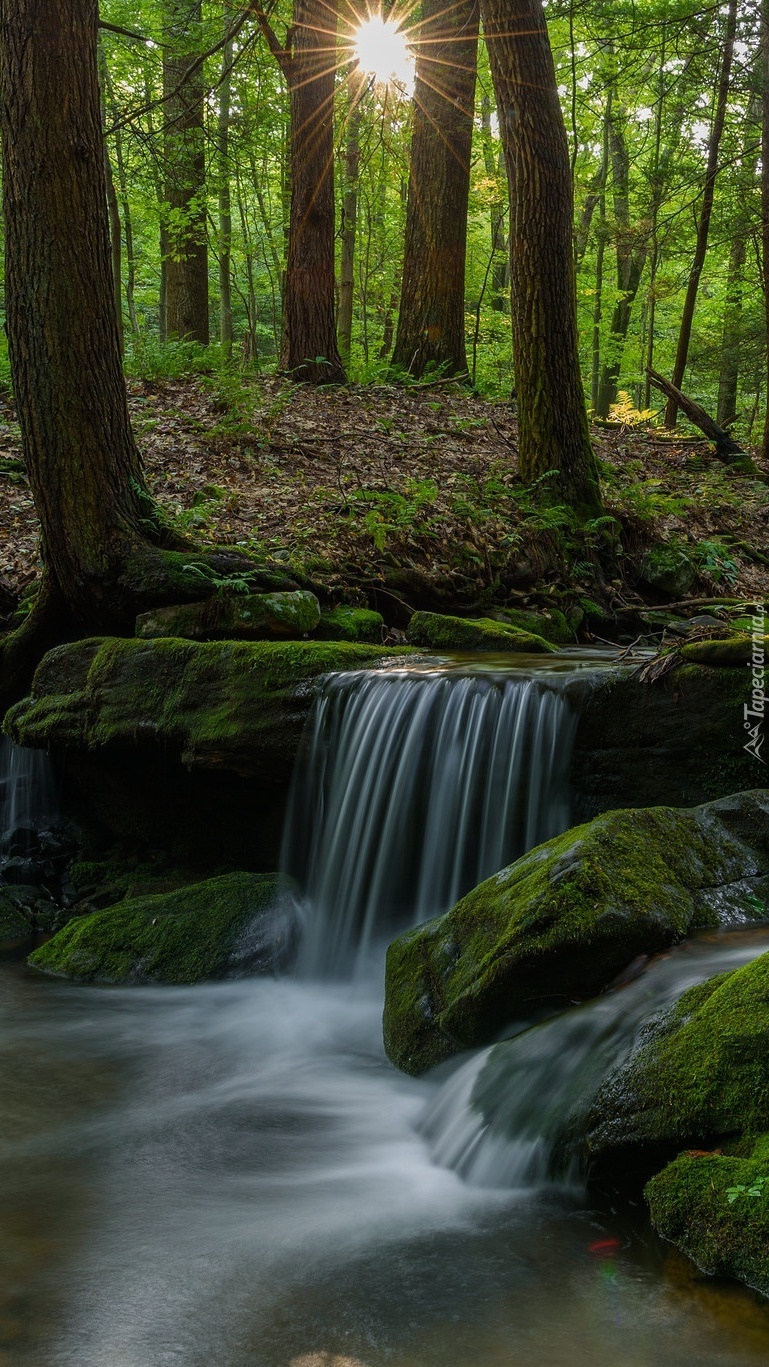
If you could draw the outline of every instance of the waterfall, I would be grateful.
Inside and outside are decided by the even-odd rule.
[[[518,1032],[515,1036],[475,1053],[448,1078],[421,1118],[419,1129],[428,1142],[434,1162],[457,1172],[468,1184],[484,1187],[530,1188],[553,1180],[570,1185],[581,1184],[583,1177],[571,1138],[583,1131],[585,1118],[603,1080],[631,1055],[650,1019],[671,1006],[687,989],[727,969],[737,968],[766,950],[766,941],[753,934],[735,934],[686,943],[658,960],[636,982]]]
[[[48,756],[43,751],[19,747],[6,738],[0,737],[0,860],[19,854],[27,854],[36,843],[38,832],[54,819],[57,812],[57,802],[52,768]]]
[[[423,672],[400,671],[332,675],[324,684],[309,721],[307,762],[298,768],[289,805],[282,866],[302,887],[309,911],[302,965],[309,975],[337,975],[364,958],[372,940],[445,911],[469,889],[532,847],[569,826],[567,777],[575,720],[561,676],[556,674]]]

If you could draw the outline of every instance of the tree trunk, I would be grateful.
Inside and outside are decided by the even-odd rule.
[[[2,0],[2,118],[4,217],[6,225],[6,298],[9,347],[27,471],[42,529],[42,551],[47,573],[76,619],[95,629],[121,615],[119,576],[128,551],[147,536],[148,503],[139,457],[131,431],[119,353],[106,204],[105,164],[97,76],[97,0]]]
[[[354,70],[349,79],[350,105],[348,115],[344,170],[344,190],[342,207],[338,337],[340,352],[345,365],[349,364],[351,351],[354,289],[354,270],[360,154],[360,139],[362,120],[360,104],[363,88],[359,73]]]
[[[550,499],[564,498],[581,516],[592,516],[601,509],[596,462],[591,446],[579,365],[572,231],[572,199],[568,147],[541,0],[482,0],[482,13],[508,169],[509,185],[513,340],[519,416],[519,461],[522,478],[530,483],[554,470]]]
[[[0,130],[2,137],[6,270],[6,321],[14,388],[28,477],[41,527],[42,584],[27,626],[10,636],[0,651],[0,712],[28,679],[35,653],[74,633],[130,630],[136,613],[150,606],[200,596],[200,575],[188,573],[195,552],[164,526],[144,484],[140,459],[131,431],[119,352],[113,289],[97,67],[98,0],[0,0]],[[215,553],[204,558],[218,570],[244,558]]]
[[[167,214],[166,231],[166,336],[197,341],[207,345],[209,341],[208,270],[204,124],[204,87],[201,67],[190,78],[185,76],[200,47],[201,0],[165,0],[167,24],[163,69],[165,105],[165,141]]]
[[[612,317],[607,349],[609,354],[603,367],[595,405],[596,416],[607,418],[611,405],[616,402],[623,355],[633,306],[644,269],[647,252],[647,241],[640,238],[631,223],[629,181],[630,162],[624,132],[625,111],[611,106],[608,118],[608,126],[611,158],[616,241],[617,295]]]
[[[336,24],[330,6],[322,0],[294,0],[293,51],[283,62],[290,90],[290,165],[291,199],[288,254],[284,299],[283,332],[280,367],[296,380],[317,383],[345,383],[345,374],[337,343],[335,323],[335,247],[333,102],[334,98]]]
[[[680,389],[686,369],[693,319],[702,271],[706,256],[716,177],[718,173],[719,152],[726,112],[737,20],[737,0],[729,0],[714,116],[708,144],[707,165],[697,231],[695,251],[689,278],[680,328],[672,379],[673,389]],[[665,426],[675,428],[678,409],[678,402],[671,395],[665,409]]]
[[[761,118],[759,98],[754,94],[750,102],[740,162],[736,177],[736,211],[732,227],[732,236],[722,328],[721,358],[716,421],[721,426],[733,420],[737,413],[743,292],[743,276],[753,219],[751,200],[756,181],[758,158],[756,134]]]
[[[467,223],[479,17],[477,0],[460,0],[448,7],[443,0],[424,0],[417,53],[403,274],[393,364],[419,378],[429,368],[439,368],[447,375],[466,375],[468,370],[465,341],[465,274]]]
[[[225,42],[222,54],[222,67],[220,81],[217,138],[219,221],[219,269],[220,341],[223,357],[229,361],[232,352],[233,334],[231,263],[232,237],[232,215],[229,156],[229,141],[231,94],[231,70],[234,48],[232,38]],[[232,18],[231,0],[225,0],[223,7],[223,19],[225,35],[230,32]]]
[[[491,305],[496,312],[510,313],[509,246],[506,230],[506,205],[503,198],[493,200],[490,206],[490,217],[492,261],[490,270],[491,284]],[[486,174],[490,182],[499,181],[502,196],[506,172],[503,150],[495,160],[491,137],[491,102],[485,92],[482,99],[481,119],[483,156]]]

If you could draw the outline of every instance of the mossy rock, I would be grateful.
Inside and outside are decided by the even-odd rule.
[[[107,859],[77,860],[67,869],[66,890],[69,905],[76,905],[79,912],[98,910],[115,904],[124,899],[174,891],[187,884],[195,882],[199,875],[190,870],[181,870],[176,867],[160,867],[157,861],[144,863],[117,856]]]
[[[34,677],[31,697],[15,705],[6,715],[4,730],[20,744],[51,750],[94,751],[112,747],[150,746],[178,756],[186,766],[230,771],[247,776],[293,760],[313,695],[312,682],[325,673],[373,665],[403,655],[404,651],[351,642],[190,642],[177,639],[137,640],[98,638],[59,647],[45,655]]]
[[[675,1245],[703,1271],[712,1275],[734,1278],[769,1296],[769,1135],[755,1142],[748,1157],[740,1157],[701,1153],[683,1153],[649,1182],[645,1189],[653,1226],[661,1236]]]
[[[124,900],[113,907],[75,918],[29,957],[29,964],[49,974],[84,982],[189,984],[228,976],[235,963],[240,970],[267,971],[284,966],[296,934],[290,916],[282,922],[287,886],[274,874],[233,873],[210,879],[169,893]],[[252,953],[246,953],[247,937],[256,925],[251,938]]]
[[[322,613],[319,624],[314,633],[315,639],[326,640],[337,640],[381,644],[385,629],[384,619],[379,613],[372,610],[342,605]]]
[[[644,556],[642,568],[642,581],[649,586],[673,598],[685,597],[698,577],[696,567],[683,548],[666,543],[660,543],[649,548]]]
[[[33,927],[30,919],[24,915],[16,899],[8,890],[0,889],[0,949],[11,946],[15,946],[33,938]]]
[[[469,619],[423,611],[413,614],[406,633],[409,644],[434,650],[536,653],[551,653],[556,648],[541,636],[489,618]]]
[[[201,602],[161,607],[137,617],[135,634],[142,639],[172,637],[202,641],[223,639],[268,640],[303,639],[315,630],[320,620],[320,605],[314,594],[305,590],[256,594],[218,593]]]
[[[416,1074],[458,1051],[490,1041],[507,1021],[529,1017],[538,1006],[594,996],[640,953],[655,953],[683,939],[693,927],[766,915],[757,898],[769,897],[768,790],[758,790],[687,811],[663,807],[609,812],[542,845],[469,892],[451,911],[397,938],[388,950],[384,1018],[385,1048],[393,1064]]]
[[[757,668],[764,670],[769,659],[769,637],[761,636],[756,643],[750,636],[739,635],[726,639],[710,639],[686,643],[678,647],[679,653],[685,662],[720,668],[746,666],[755,660]]]
[[[499,624],[512,626],[518,631],[541,637],[555,645],[565,645],[573,642],[576,627],[580,624],[584,615],[580,609],[570,609],[571,625],[564,613],[559,608],[550,608],[539,611],[505,607],[493,611],[492,619]]]
[[[615,1181],[647,1176],[683,1147],[710,1147],[742,1135],[756,1136],[769,1128],[769,954],[765,954],[738,969],[715,977],[685,992],[674,1008],[657,1021],[636,1053],[606,1081],[596,1098],[587,1124],[586,1150],[595,1179]]]

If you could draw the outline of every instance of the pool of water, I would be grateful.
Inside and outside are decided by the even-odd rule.
[[[430,1367],[751,1367],[769,1359],[769,1307],[745,1289],[707,1279],[651,1236],[640,1209],[594,1209],[580,1193],[537,1186],[512,1190],[470,1184],[434,1160],[419,1124],[446,1077],[412,1080],[393,1071],[381,1052],[381,974],[374,968],[355,984],[263,979],[185,989],[85,989],[35,977],[20,962],[0,968],[0,1363],[20,1367]]]

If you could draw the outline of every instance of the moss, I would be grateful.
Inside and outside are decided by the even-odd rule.
[[[684,1153],[650,1181],[645,1190],[653,1225],[660,1235],[676,1245],[704,1271],[711,1274],[736,1278],[769,1296],[769,1136],[764,1135],[753,1146],[749,1157]],[[729,1190],[745,1188],[730,1201]],[[760,1195],[749,1195],[751,1189]]]
[[[488,618],[468,619],[428,612],[417,612],[412,616],[407,631],[407,638],[412,645],[442,650],[537,653],[553,652],[556,648],[540,636]]]
[[[194,872],[161,867],[157,861],[141,862],[135,859],[127,861],[122,856],[101,860],[76,860],[67,871],[68,894],[71,902],[86,903],[89,910],[110,906],[126,898],[171,891],[196,880]]]
[[[347,642],[189,642],[167,637],[151,641],[102,638],[60,648],[54,662],[45,657],[33,681],[32,696],[8,711],[4,730],[20,743],[45,748],[95,749],[111,745],[162,744],[176,750],[187,764],[231,768],[240,773],[253,773],[268,755],[290,760],[294,756],[309,703],[307,684],[326,672],[363,667],[403,655],[403,651]],[[59,693],[58,676],[62,674],[68,689],[76,677],[81,687]]]
[[[31,921],[23,913],[12,896],[5,890],[0,890],[0,949],[5,945],[14,945],[32,938],[33,932]]]
[[[314,631],[320,619],[320,608],[316,596],[306,590],[259,594],[217,593],[201,602],[162,607],[139,616],[136,621],[136,635],[143,639],[174,637],[196,640],[231,639],[244,639],[248,640],[302,638]]]
[[[185,984],[225,976],[239,937],[252,920],[267,910],[281,888],[276,875],[232,873],[168,893],[126,900],[109,908],[73,920],[29,957],[29,964],[52,975],[83,981],[108,983],[151,982]]]
[[[556,645],[567,644],[574,641],[574,631],[563,612],[554,607],[541,611],[528,610],[505,607],[494,611],[493,618],[496,623],[510,625],[519,631],[538,636]],[[578,617],[577,626],[583,615],[577,608]]]
[[[741,1134],[754,1136],[769,1128],[769,954],[765,954],[739,969],[718,976],[688,991],[657,1025],[640,1049],[603,1087],[596,1100],[586,1141],[598,1174],[630,1169],[644,1172],[685,1145],[707,1146]]]
[[[754,646],[752,639],[747,636],[736,636],[730,639],[717,640],[713,639],[687,643],[678,648],[683,661],[714,667],[730,667],[747,666],[753,658]],[[769,656],[769,637],[760,637],[761,666]],[[745,679],[742,686],[747,687]]]
[[[769,794],[757,793],[687,811],[665,808],[610,812],[535,849],[470,892],[450,912],[395,940],[388,950],[384,1020],[385,1046],[391,1061],[408,1072],[419,1072],[455,1051],[487,1041],[509,1020],[528,1016],[543,1002],[559,1003],[599,992],[638,954],[655,952],[682,939],[694,924],[717,923],[721,905],[730,911],[734,897],[746,916],[762,914],[749,900],[742,879],[769,874],[769,855],[764,834],[769,808]],[[756,831],[757,856],[747,843]]]
[[[644,557],[642,571],[643,580],[653,587],[676,598],[682,597],[689,591],[697,576],[696,566],[682,548],[668,543],[660,543],[648,549]]]
[[[343,605],[322,613],[314,638],[322,640],[342,640],[377,644],[381,643],[385,630],[384,618],[379,613],[371,610]]]

